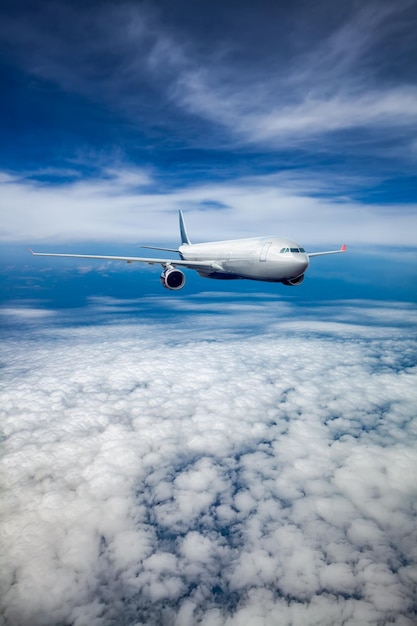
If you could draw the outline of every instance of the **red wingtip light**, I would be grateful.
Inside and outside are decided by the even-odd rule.
[[[341,248],[341,251],[344,252],[346,251],[346,244],[343,244]]]

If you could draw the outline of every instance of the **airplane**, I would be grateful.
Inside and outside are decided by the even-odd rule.
[[[52,253],[34,252],[29,248],[31,255],[123,261],[129,263],[135,262],[146,263],[150,265],[159,264],[163,267],[160,277],[162,285],[168,290],[178,290],[184,287],[187,278],[181,268],[193,269],[202,277],[216,279],[247,279],[260,281],[281,283],[288,286],[301,286],[310,262],[310,258],[323,255],[342,253],[346,251],[345,243],[339,250],[307,253],[296,241],[280,237],[269,236],[192,244],[188,235],[182,211],[180,209],[179,217],[181,244],[178,249],[153,246],[140,246],[149,249],[177,253],[180,258],[125,257],[84,254]]]

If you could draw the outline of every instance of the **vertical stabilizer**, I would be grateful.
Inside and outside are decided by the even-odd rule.
[[[182,210],[179,210],[179,218],[180,228],[181,240],[181,244],[191,244],[191,242],[188,236],[185,224],[183,215]]]

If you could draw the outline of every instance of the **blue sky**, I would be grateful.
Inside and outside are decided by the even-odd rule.
[[[254,10],[250,3],[210,4],[210,10],[187,2],[119,3],[4,3],[0,33],[2,85],[0,161],[3,261],[17,263],[19,275],[24,261],[23,246],[93,252],[99,250],[136,254],[136,243],[178,244],[177,209],[183,208],[194,241],[279,233],[296,239],[310,251],[346,242],[353,256],[325,263],[345,280],[346,295],[354,297],[358,269],[353,254],[369,272],[360,272],[361,282],[368,276],[373,298],[377,281],[380,299],[398,299],[397,283],[404,285],[400,298],[415,300],[416,164],[416,50],[413,25],[416,19],[415,3],[346,3],[343,7],[329,2],[287,4],[259,2]],[[308,274],[324,275],[322,260]],[[35,271],[44,266],[39,259],[29,264]],[[236,290],[252,289],[239,283]],[[136,267],[138,276],[147,271]]]
[[[2,2],[0,24],[0,106],[1,314],[3,333],[1,408],[4,479],[0,531],[6,539],[0,614],[5,626],[96,626],[143,625],[213,626],[356,625],[383,623],[411,626],[416,620],[416,476],[417,140],[417,11],[415,1],[281,2],[74,2]],[[140,244],[178,245],[178,209],[183,209],[192,241],[274,234],[292,237],[309,251],[348,246],[348,254],[312,259],[304,283],[296,288],[245,281],[208,281],[188,270],[185,289],[174,293],[161,288],[158,268],[98,261],[34,258],[25,249],[141,256]]]

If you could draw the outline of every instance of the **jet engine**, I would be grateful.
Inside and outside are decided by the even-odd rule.
[[[283,285],[284,284],[288,286],[297,286],[301,285],[304,280],[304,274],[301,274],[301,275],[295,278],[283,281]]]
[[[166,288],[170,290],[177,290],[181,289],[184,285],[186,281],[185,275],[181,270],[171,267],[166,269],[161,273],[160,278],[162,285]]]

